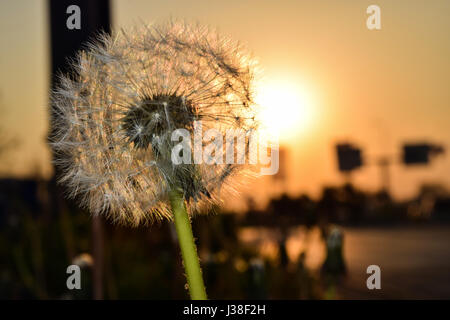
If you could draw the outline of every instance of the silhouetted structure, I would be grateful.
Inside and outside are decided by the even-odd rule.
[[[362,166],[363,164],[362,154],[362,150],[348,143],[343,144],[339,144],[336,146],[338,162],[338,167],[341,172],[347,173]]]
[[[77,51],[83,48],[86,42],[93,39],[95,35],[102,31],[108,33],[111,31],[110,6],[109,0],[98,0],[94,1],[84,0],[49,0],[50,17],[50,21],[52,69],[52,88],[56,87],[58,79],[57,77],[60,72],[66,74],[70,72],[70,59],[73,59]],[[102,283],[103,257],[103,231],[102,222],[99,217],[93,217],[92,228],[94,263],[93,273],[94,283],[94,299],[100,299],[103,297]],[[68,13],[68,8],[74,5],[78,6],[80,10],[80,28],[69,29],[67,25],[67,19],[75,12],[69,11]],[[50,137],[52,134],[52,124],[57,116],[51,105],[50,120]],[[57,211],[61,211],[61,206],[58,206]],[[57,169],[55,172],[58,175]]]
[[[98,0],[94,1],[84,0],[49,0],[50,18],[50,22],[52,70],[52,85],[54,85],[56,80],[56,76],[58,72],[67,73],[69,70],[68,58],[74,57],[75,53],[82,48],[83,45],[100,31],[110,33],[111,28],[110,7],[109,0]],[[81,11],[81,28],[71,30],[67,28],[66,24],[70,14],[67,13],[67,8],[72,5],[77,5]]]
[[[444,147],[435,145],[428,143],[417,143],[415,144],[405,144],[403,147],[403,162],[407,165],[425,165],[430,162],[430,158],[436,155],[444,152]]]

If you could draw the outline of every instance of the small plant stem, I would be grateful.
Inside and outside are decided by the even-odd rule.
[[[174,189],[169,192],[170,202],[173,210],[175,226],[178,237],[180,247],[190,294],[192,300],[206,300],[207,298],[204,285],[196,247],[194,240],[190,221],[184,202],[184,197],[180,191]]]

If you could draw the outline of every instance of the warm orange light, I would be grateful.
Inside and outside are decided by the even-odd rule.
[[[310,125],[312,115],[311,104],[309,97],[301,87],[292,83],[276,81],[278,82],[265,82],[258,86],[256,101],[261,108],[260,118],[263,127],[272,135],[278,136],[282,140],[288,140],[296,136]]]

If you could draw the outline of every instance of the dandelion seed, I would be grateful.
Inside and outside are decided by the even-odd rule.
[[[224,133],[229,129],[251,130],[256,127],[252,97],[253,61],[240,45],[205,28],[180,22],[171,22],[155,26],[141,26],[127,31],[123,30],[112,35],[102,35],[83,52],[79,53],[74,66],[74,73],[60,78],[60,86],[53,92],[54,124],[54,133],[51,139],[56,165],[62,170],[60,181],[67,185],[69,197],[79,197],[82,205],[95,215],[102,214],[116,222],[135,225],[173,217],[169,201],[170,190],[180,190],[191,214],[203,204],[217,200],[216,192],[224,186],[230,177],[242,169],[242,165],[173,164],[170,157],[173,145],[171,134],[173,129],[185,129],[192,133],[195,121],[202,121],[203,129],[214,128]]]

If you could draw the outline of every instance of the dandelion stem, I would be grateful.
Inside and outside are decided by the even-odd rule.
[[[182,193],[177,190],[172,189],[169,194],[171,204],[174,216],[175,225],[185,269],[190,295],[192,300],[206,300],[207,298],[204,285],[196,247],[192,231],[190,220],[186,210]]]

